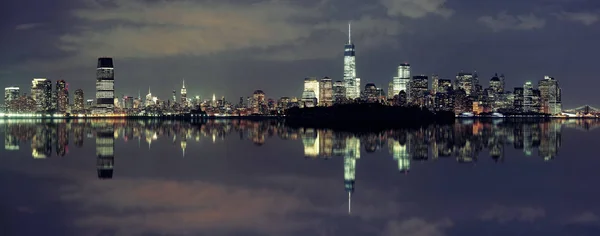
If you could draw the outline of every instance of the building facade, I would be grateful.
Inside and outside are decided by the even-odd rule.
[[[96,103],[97,113],[112,113],[114,108],[114,67],[112,58],[99,58],[98,60],[96,72]]]
[[[34,78],[32,82],[31,93],[32,98],[36,104],[36,110],[42,112],[48,112],[52,110],[52,85],[51,81],[45,78]]]
[[[79,112],[84,110],[85,108],[85,106],[84,93],[82,89],[76,89],[74,93],[74,97],[73,110]]]
[[[60,80],[56,82],[55,92],[56,94],[56,107],[57,111],[63,113],[67,112],[67,111],[69,104],[69,98],[68,85],[64,80]]]
[[[349,23],[349,34],[348,43],[344,47],[344,82],[346,90],[346,99],[353,100],[359,97],[360,93],[360,80],[357,76],[356,70],[355,51],[355,46],[351,40],[351,26]]]
[[[319,83],[320,84],[319,89],[319,96],[318,100],[320,106],[332,106],[333,104],[333,84],[332,80],[328,77],[323,77]]]

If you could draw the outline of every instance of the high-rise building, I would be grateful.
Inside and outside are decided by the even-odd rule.
[[[329,106],[333,105],[333,85],[332,81],[329,77],[325,77],[321,79],[319,89],[319,96],[318,101],[320,106]]]
[[[55,90],[56,96],[56,107],[58,112],[64,113],[66,112],[69,105],[69,100],[68,85],[64,80],[60,80],[56,82],[56,92]]]
[[[372,83],[367,83],[365,86],[362,98],[362,100],[368,102],[372,103],[378,101],[378,91],[376,85]]]
[[[9,102],[15,100],[19,98],[20,94],[20,88],[18,87],[6,87],[5,89],[4,102],[7,107],[8,107]]]
[[[84,93],[82,89],[76,89],[74,93],[74,99],[73,110],[77,111],[81,111],[85,109],[84,102]]]
[[[513,97],[513,106],[515,111],[518,112],[523,112],[524,110],[524,88],[522,87],[516,87],[514,88]]]
[[[544,79],[538,82],[538,89],[540,90],[540,94],[541,112],[553,115],[562,113],[561,90],[558,81],[554,78],[549,76],[545,76]]]
[[[434,94],[434,95],[438,93],[439,80],[439,76],[437,75],[432,75],[432,81],[431,85],[432,89],[431,87],[432,94]]]
[[[523,89],[523,112],[532,112],[534,111],[533,86],[531,81],[528,81],[524,84]]]
[[[319,103],[320,93],[320,84],[318,80],[316,78],[312,77],[310,78],[305,78],[304,83],[304,90],[302,91],[313,91],[314,94],[317,101],[315,105],[316,107]]]
[[[130,96],[124,96],[123,99],[123,108],[128,109],[133,109],[134,107],[134,98]]]
[[[346,99],[353,100],[359,97],[360,93],[360,80],[356,76],[355,46],[351,40],[351,26],[349,23],[349,29],[348,42],[344,48],[344,80],[346,91]],[[356,84],[358,80],[359,84]]]
[[[252,109],[254,114],[262,114],[265,112],[263,108],[266,105],[265,100],[265,93],[261,90],[256,90],[253,94],[252,105]]]
[[[452,81],[448,79],[439,79],[438,82],[437,88],[437,92],[435,93],[440,93],[444,94],[448,93],[448,92],[453,90],[452,83]]]
[[[187,95],[187,90],[185,86],[185,80],[183,80],[183,83],[181,91],[181,103],[183,107],[188,106]]]
[[[456,84],[455,88],[464,90],[467,96],[470,96],[474,89],[473,75],[474,74],[470,73],[461,72],[457,74],[456,79]]]
[[[394,94],[394,82],[392,78],[392,81],[389,82],[388,87],[388,94],[387,98],[389,99],[393,99],[394,96],[398,94]]]
[[[112,58],[107,58],[103,57],[98,59],[96,74],[96,101],[97,113],[112,113],[114,108],[114,67]]]
[[[491,91],[496,94],[503,93],[504,91],[504,84],[503,82],[497,74],[496,74],[490,79],[490,83],[489,87]]]
[[[408,86],[410,82],[410,73],[411,75],[410,68],[410,64],[406,63],[402,63],[399,67],[398,65],[397,74],[397,76],[393,78],[393,93],[394,95],[398,95],[400,91],[404,91],[408,94],[409,93],[408,88]]]
[[[335,81],[333,85],[333,95],[334,103],[339,104],[339,103],[343,103],[345,101],[346,95],[345,85],[343,81]]]
[[[426,98],[425,97],[426,93],[428,90],[428,76],[423,75],[419,75],[417,76],[413,76],[410,87],[409,97],[410,103],[416,105],[420,106],[424,106],[426,102]]]
[[[46,112],[52,110],[52,85],[51,81],[45,78],[34,78],[32,82],[31,94],[33,99],[36,103],[36,110]]]

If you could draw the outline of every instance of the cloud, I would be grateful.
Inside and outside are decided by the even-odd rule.
[[[509,207],[498,205],[494,205],[492,208],[484,212],[480,217],[481,220],[486,221],[496,221],[500,223],[504,223],[512,221],[529,222],[533,222],[538,219],[546,216],[545,210],[543,208],[523,207]]]
[[[600,222],[600,217],[595,214],[596,213],[590,212],[584,212],[584,213],[574,216],[566,222],[569,224],[594,224]]]
[[[453,222],[447,219],[437,222],[428,222],[422,219],[418,218],[413,218],[403,221],[390,221],[386,226],[382,234],[384,236],[398,236],[402,235],[421,236],[445,236],[444,230],[448,228],[453,226]]]
[[[155,58],[182,55],[202,56],[225,52],[241,52],[245,50],[259,51],[255,55],[263,55],[278,59],[298,59],[327,58],[339,56],[331,50],[323,50],[325,45],[340,37],[346,30],[341,21],[321,23],[330,18],[323,2],[312,4],[304,1],[293,3],[282,1],[258,1],[236,4],[227,1],[199,2],[178,0],[170,1],[115,0],[109,5],[94,1],[85,8],[77,9],[72,12],[75,17],[83,21],[85,25],[76,31],[60,37],[60,49],[89,58],[103,55],[121,58]],[[356,31],[358,36],[367,36],[367,42],[377,41],[381,37],[397,34],[400,24],[391,20],[365,17],[360,16],[357,25],[368,24],[368,32]],[[332,36],[314,44],[313,38],[325,34]]]
[[[446,0],[381,0],[382,5],[387,8],[387,14],[391,16],[403,16],[411,18],[421,18],[429,14],[439,15],[444,17],[448,17],[452,15],[454,11],[445,7]]]
[[[558,14],[556,14],[559,19],[578,22],[583,24],[587,26],[591,25],[595,23],[599,20],[599,14],[595,13],[587,12],[562,12]]]
[[[493,30],[495,32],[506,30],[525,30],[540,29],[544,27],[546,23],[546,19],[539,18],[532,13],[528,15],[518,15],[516,16],[510,15],[505,12],[501,12],[494,16],[484,16],[480,17],[477,21]]]
[[[20,24],[15,27],[16,30],[29,30],[34,29],[44,24],[41,23],[28,23],[24,24]]]

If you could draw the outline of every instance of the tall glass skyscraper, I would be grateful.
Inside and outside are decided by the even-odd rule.
[[[57,111],[62,112],[62,113],[66,112],[69,105],[69,100],[68,85],[64,80],[60,80],[56,82],[56,92],[55,90],[57,102],[56,100],[57,107]]]
[[[346,98],[350,99],[354,99],[359,97],[360,93],[359,88],[360,80],[356,76],[355,46],[351,40],[351,26],[349,23],[349,35],[348,42],[344,48],[344,82],[346,90]]]
[[[36,110],[40,111],[49,112],[52,108],[52,85],[51,81],[45,78],[34,78],[32,82],[31,95],[36,104]]]
[[[411,76],[410,69],[410,64],[407,63],[403,63],[398,66],[397,72],[397,76],[393,78],[393,91],[394,95],[399,95],[400,91],[404,91],[408,94],[409,93],[408,88],[411,79],[410,74]]]
[[[98,113],[112,113],[114,106],[114,73],[113,58],[98,58],[97,70],[96,73],[97,77],[96,84],[96,105]]]

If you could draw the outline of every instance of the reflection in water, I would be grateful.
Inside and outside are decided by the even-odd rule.
[[[0,120],[5,134],[5,151],[19,150],[24,143],[31,142],[32,158],[39,159],[51,157],[54,145],[58,157],[68,156],[69,150],[69,139],[73,137],[73,142],[77,148],[83,147],[86,138],[95,138],[96,146],[98,178],[112,178],[114,159],[114,139],[145,141],[151,150],[153,141],[166,136],[174,143],[179,142],[183,158],[189,141],[199,142],[202,137],[208,137],[214,143],[223,141],[226,135],[237,133],[242,140],[250,140],[258,146],[265,144],[267,138],[275,135],[285,140],[302,140],[305,158],[321,158],[344,157],[344,176],[345,188],[348,193],[349,201],[354,190],[356,162],[361,156],[361,144],[366,153],[378,152],[386,146],[400,172],[409,173],[411,161],[436,160],[440,158],[455,157],[458,163],[474,163],[482,150],[487,150],[491,158],[496,162],[503,162],[505,149],[511,147],[523,151],[525,155],[530,156],[537,150],[537,155],[547,162],[555,157],[561,145],[561,129],[565,127],[574,128],[587,131],[599,127],[600,122],[596,120],[558,120],[543,122],[519,122],[497,121],[491,122],[469,121],[460,121],[452,125],[433,125],[416,129],[395,130],[373,133],[354,134],[323,129],[304,128],[294,129],[274,121],[210,120],[206,123],[197,123],[151,120],[140,121],[112,120],[97,121],[93,120],[50,121],[32,120]]]

